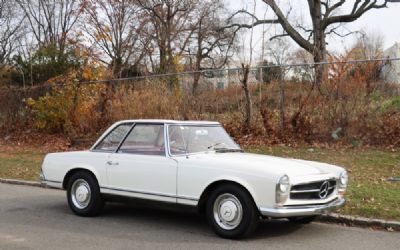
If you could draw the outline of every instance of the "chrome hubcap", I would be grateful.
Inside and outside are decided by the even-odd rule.
[[[229,193],[225,193],[218,196],[214,203],[213,210],[215,222],[222,228],[226,230],[232,230],[238,226],[242,220],[243,214],[242,206],[240,202],[237,197]]]
[[[91,190],[89,185],[86,180],[82,179],[77,179],[72,185],[71,191],[71,195],[72,201],[75,207],[82,209],[86,208],[89,204],[91,197]]]

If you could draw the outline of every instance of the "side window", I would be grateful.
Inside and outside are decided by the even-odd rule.
[[[181,126],[177,125],[170,125],[168,131],[169,137],[170,153],[173,155],[178,155],[186,153],[186,145],[184,137],[185,128]]]
[[[164,125],[148,124],[137,124],[132,130],[123,143],[120,148],[118,152],[134,154],[153,155],[165,155],[164,130]]]
[[[122,124],[112,130],[96,147],[95,150],[108,151],[115,151],[120,143],[124,137],[128,132],[132,125],[133,124]]]

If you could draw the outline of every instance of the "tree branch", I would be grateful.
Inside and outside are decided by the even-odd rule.
[[[294,29],[294,28],[289,22],[287,18],[285,17],[280,8],[279,8],[274,0],[264,0],[262,1],[269,5],[274,12],[277,16],[278,17],[278,21],[289,36],[301,47],[311,53],[313,52],[314,46],[309,41],[302,37],[302,35]]]
[[[376,3],[379,1],[375,0],[371,1],[372,0],[368,0],[364,1],[360,6],[361,0],[356,0],[356,1],[353,6],[351,13],[343,15],[333,16],[327,16],[323,19],[322,24],[323,29],[334,23],[340,23],[351,22],[356,20],[369,10],[374,9],[386,8],[388,2],[397,2],[399,1],[394,1],[386,0],[381,4]]]
[[[329,17],[332,12],[343,5],[345,2],[345,0],[340,0],[340,1],[336,3],[331,6],[329,6],[329,1],[327,2],[322,2],[321,0],[321,5],[323,5],[324,6],[326,10],[325,11],[324,17]],[[360,0],[355,1],[357,2]]]
[[[280,34],[272,36],[269,40],[271,41],[278,38],[283,37],[289,36],[289,34],[285,33],[281,34]]]
[[[243,24],[233,23],[222,28],[227,29],[235,27],[239,29],[243,28],[250,29],[258,25],[265,24],[271,24],[278,23],[278,19],[268,19],[262,20],[258,19],[255,15],[247,11],[242,9],[243,10],[239,10],[231,15],[227,20],[229,22],[231,22],[234,17],[235,16],[239,14],[244,14],[248,15],[254,19],[255,20],[253,23],[249,24]]]
[[[335,27],[333,28],[329,31],[325,33],[326,35],[333,34],[337,35],[338,36],[344,38],[342,37],[346,37],[353,34],[359,33],[359,31],[350,31],[344,34],[342,34],[336,31],[339,27]]]

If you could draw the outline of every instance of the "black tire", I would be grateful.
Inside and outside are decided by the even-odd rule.
[[[308,224],[314,221],[318,216],[306,216],[304,217],[292,217],[288,218],[289,221],[293,223],[300,224]]]
[[[84,171],[79,171],[71,176],[68,182],[67,189],[67,196],[68,204],[70,208],[75,214],[80,216],[89,217],[98,215],[101,211],[104,205],[104,201],[101,196],[100,191],[99,185],[95,177],[91,173]],[[87,205],[83,207],[78,206],[74,203],[73,198],[72,190],[74,183],[79,181],[82,182],[82,180],[86,182],[90,188],[90,197],[87,201]]]
[[[248,236],[256,230],[259,220],[259,213],[250,194],[246,190],[239,186],[234,184],[222,184],[214,189],[211,193],[207,201],[206,206],[206,216],[209,223],[213,229],[216,234],[223,238],[227,238],[231,239],[242,238]],[[217,201],[216,200],[220,197],[227,194],[232,195],[239,201],[242,208],[242,218],[236,227],[228,230],[220,226],[216,220],[214,213],[214,205]]]

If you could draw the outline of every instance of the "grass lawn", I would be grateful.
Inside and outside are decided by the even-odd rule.
[[[340,212],[346,214],[377,218],[391,219],[400,221],[400,183],[388,182],[387,179],[391,177],[400,177],[400,151],[393,152],[388,150],[376,149],[345,149],[341,150],[333,149],[311,149],[306,147],[294,148],[283,146],[258,146],[256,147],[249,147],[245,149],[250,152],[297,158],[320,161],[339,165],[344,167],[348,170],[350,180],[346,196],[348,203]],[[41,162],[45,153],[38,149],[33,148],[27,149],[5,148],[0,146],[0,178],[7,178],[33,180],[38,180],[38,176]]]
[[[39,176],[40,168],[45,153],[38,151],[33,150],[21,151],[15,151],[15,148],[13,151],[3,150],[0,146],[0,178],[22,179],[27,180],[32,180],[37,181]]]

